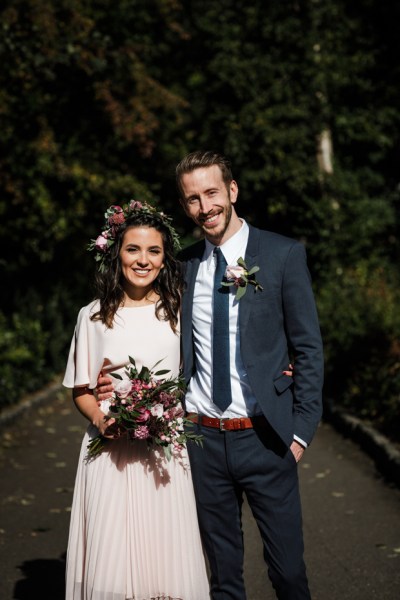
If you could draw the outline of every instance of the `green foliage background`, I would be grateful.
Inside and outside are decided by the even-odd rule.
[[[238,213],[254,224],[301,239],[306,245],[316,292],[326,350],[326,394],[395,435],[400,422],[399,214],[400,102],[399,20],[400,6],[396,0],[304,1],[164,0],[4,0],[0,14],[0,264],[3,278],[0,300],[0,368],[1,406],[17,401],[23,393],[41,386],[52,374],[62,371],[78,308],[92,298],[93,263],[85,251],[88,240],[96,235],[106,206],[131,199],[154,199],[175,217],[177,226],[185,241],[197,235],[177,204],[173,168],[186,152],[209,147],[230,156],[240,189]],[[319,139],[325,131],[332,142],[332,171],[322,169],[318,160]]]

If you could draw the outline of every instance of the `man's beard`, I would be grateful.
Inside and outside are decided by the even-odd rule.
[[[202,227],[203,231],[208,239],[213,240],[220,241],[225,234],[229,226],[232,216],[232,205],[230,201],[230,193],[228,189],[228,198],[229,204],[224,207],[222,213],[224,221],[221,231],[219,228],[214,234],[206,228],[204,226]]]

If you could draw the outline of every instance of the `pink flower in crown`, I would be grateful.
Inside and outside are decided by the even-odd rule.
[[[141,202],[133,200],[131,200],[129,204],[129,210],[131,211],[138,210],[143,208],[143,204]]]
[[[115,384],[114,389],[115,393],[117,394],[119,398],[124,399],[126,399],[129,394],[130,394],[132,387],[131,381],[127,380],[120,380]]]
[[[245,269],[241,266],[237,265],[227,265],[225,273],[225,277],[227,281],[232,281],[236,287],[240,286],[244,282],[243,277],[246,273]]]
[[[120,206],[116,205],[114,205],[110,207],[114,212],[108,217],[108,222],[110,226],[122,224],[125,220],[125,216],[124,215],[123,210]]]
[[[95,246],[97,250],[104,252],[106,252],[108,247],[108,244],[105,232],[98,236],[95,242]]]
[[[144,425],[141,425],[137,427],[134,433],[134,437],[138,439],[147,439],[149,436],[150,435],[148,427]]]
[[[136,420],[139,422],[144,422],[148,420],[150,418],[151,414],[149,410],[143,407],[141,408],[139,408],[138,411],[140,413]]]

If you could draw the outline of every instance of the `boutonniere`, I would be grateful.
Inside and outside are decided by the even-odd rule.
[[[248,269],[242,257],[237,260],[237,265],[232,266],[228,265],[226,268],[224,279],[221,283],[225,286],[235,286],[237,289],[235,299],[239,300],[246,292],[248,284],[255,286],[255,292],[259,290],[262,291],[263,287],[259,284],[254,275],[259,270],[259,266],[254,266]]]

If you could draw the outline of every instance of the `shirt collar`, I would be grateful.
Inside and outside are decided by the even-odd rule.
[[[237,260],[244,251],[247,245],[249,234],[249,225],[242,219],[240,219],[242,223],[241,228],[223,244],[220,247],[226,261],[228,265],[236,264]],[[216,246],[214,245],[205,238],[205,252],[203,257],[207,262],[207,268],[210,268],[213,258],[213,252]],[[242,256],[243,260],[244,256]]]

